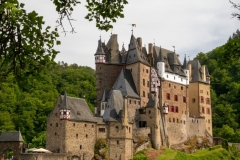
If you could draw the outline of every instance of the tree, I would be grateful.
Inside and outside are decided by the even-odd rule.
[[[58,52],[54,49],[54,45],[60,45],[60,41],[57,40],[58,35],[57,28],[50,30],[49,26],[43,30],[43,23],[44,25],[43,17],[38,15],[35,11],[28,13],[24,10],[24,3],[19,4],[19,0],[0,0],[0,71],[0,80],[6,77],[9,73],[13,72],[18,77],[25,77],[28,75],[37,74],[41,71],[47,68],[50,68],[51,64]],[[86,6],[89,12],[85,18],[91,21],[96,20],[96,28],[107,31],[114,26],[110,25],[115,22],[118,17],[124,18],[123,11],[124,5],[127,5],[127,0],[86,0],[87,4]],[[72,32],[74,32],[74,28],[71,23],[72,19],[71,16],[74,6],[78,5],[81,2],[77,0],[52,0],[56,7],[56,10],[59,14],[58,24],[65,30],[62,23],[63,19],[67,18],[72,28]]]
[[[17,0],[1,0],[0,11],[0,34],[1,32],[0,41],[0,79],[6,78],[9,73],[13,72],[16,77],[24,77],[30,74],[35,74],[45,68],[48,68],[50,63],[55,57],[58,52],[53,48],[55,44],[60,44],[60,41],[57,41],[58,34],[56,28],[52,31],[48,30],[51,28],[48,25],[43,32],[42,24],[44,24],[43,17],[39,16],[35,11],[28,13],[24,10],[24,4],[19,4]]]

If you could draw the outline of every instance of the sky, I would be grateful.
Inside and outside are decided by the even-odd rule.
[[[107,32],[98,30],[95,26],[95,21],[90,22],[84,18],[87,13],[87,9],[84,7],[85,1],[82,0],[80,5],[76,7],[71,17],[76,20],[73,23],[76,33],[68,33],[65,35],[59,27],[61,46],[56,46],[56,50],[60,51],[55,60],[56,62],[63,61],[66,63],[71,64],[75,63],[82,66],[88,66],[95,69],[94,55],[96,51],[99,38],[100,38],[107,43],[111,35],[111,32],[118,35],[119,51],[124,42],[126,50],[129,43],[132,32],[132,28],[131,24],[137,24],[133,29],[133,36],[142,38],[142,44],[148,46],[148,43],[155,43],[156,46],[160,46],[165,49],[174,50],[172,46],[175,46],[176,53],[180,55],[180,59],[182,62],[185,55],[191,59],[195,57],[197,53],[201,52],[205,53],[213,49],[226,43],[230,35],[236,31],[240,25],[240,21],[235,18],[232,18],[231,13],[234,12],[238,12],[238,10],[234,9],[228,0],[128,0],[128,4],[124,7],[124,18],[118,19],[116,23],[113,24],[113,30]],[[20,2],[25,3],[25,9],[29,12],[35,10],[39,15],[44,17],[45,24],[53,27],[57,26],[56,22],[58,15],[56,12],[51,0],[19,0]],[[70,30],[68,23],[63,24],[67,30]],[[234,2],[239,3],[237,0],[231,0]]]

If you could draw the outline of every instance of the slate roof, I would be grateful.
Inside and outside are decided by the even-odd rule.
[[[198,60],[192,60],[188,61],[188,64],[191,64],[192,69],[191,74],[193,75],[191,75],[192,77],[191,82],[202,82],[207,83],[207,82],[203,80],[202,75],[201,69],[201,65]],[[207,74],[209,75],[207,68],[206,69],[206,76]]]
[[[0,142],[21,142],[25,141],[23,139],[20,131],[14,131],[10,132],[2,132],[0,136]]]
[[[113,88],[110,92],[110,94],[111,94],[113,90],[120,90],[122,94],[123,97],[127,97],[126,96],[134,98],[140,98],[138,94],[137,93],[133,78],[130,70],[128,69],[122,69],[122,71],[120,73],[113,86]]]
[[[186,75],[183,70],[182,65],[176,53],[172,51],[162,48],[163,47],[154,46],[153,49],[153,55],[155,60],[154,65],[155,68],[157,68],[157,62],[165,62],[165,71],[168,72],[177,74],[182,76],[186,76]]]
[[[120,90],[112,90],[111,95],[110,93],[110,98],[108,100],[107,107],[104,112],[103,117],[104,122],[109,121],[121,121],[121,116],[123,108],[123,99],[122,94]]]
[[[81,121],[96,122],[92,113],[85,100],[85,99],[80,98],[76,98],[67,96],[65,96],[66,94],[63,96],[61,96],[62,102],[63,104],[65,100],[66,102],[66,108],[71,110],[70,113],[70,119],[68,120],[77,121]]]
[[[136,38],[132,35],[131,34],[131,38],[130,42],[127,56],[126,61],[126,65],[138,62],[141,62],[149,66],[151,65],[148,63],[147,54],[143,52],[141,47],[138,44]]]
[[[154,107],[155,105],[155,99],[154,94],[150,93],[152,94],[149,94],[149,97],[148,102],[146,106],[147,107]]]

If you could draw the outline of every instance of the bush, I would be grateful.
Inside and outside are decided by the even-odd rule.
[[[145,155],[141,153],[137,154],[136,154],[132,160],[148,160],[148,157]]]

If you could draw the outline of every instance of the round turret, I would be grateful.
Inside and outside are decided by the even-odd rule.
[[[101,39],[98,41],[98,45],[97,50],[95,54],[95,61],[96,65],[98,63],[105,63],[106,62],[105,57],[105,53],[103,49]]]

